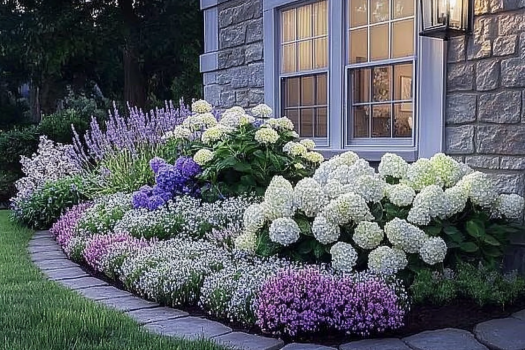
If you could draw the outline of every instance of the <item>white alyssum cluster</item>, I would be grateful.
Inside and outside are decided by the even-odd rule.
[[[140,238],[141,237],[149,238],[156,237],[173,237],[180,233],[181,219],[178,213],[169,211],[167,207],[164,206],[153,211],[148,210],[144,208],[130,210],[126,212],[122,218],[115,225],[113,231],[116,232],[128,232],[132,236]]]
[[[257,142],[264,144],[273,144],[277,142],[279,138],[279,134],[273,129],[269,128],[261,128],[255,132],[255,136],[254,137]]]
[[[294,243],[299,239],[300,235],[300,228],[294,220],[290,218],[285,217],[283,218],[278,218],[272,221],[269,230],[269,235],[272,242],[278,243],[284,246],[287,246]]]
[[[341,229],[338,225],[328,220],[323,216],[316,216],[312,224],[312,232],[316,240],[323,244],[329,244],[335,242],[339,239]]]
[[[253,107],[251,111],[253,116],[259,118],[264,119],[268,118],[272,115],[273,111],[272,110],[268,105],[264,104],[260,104],[254,107]]]
[[[78,222],[76,228],[79,234],[87,236],[98,233],[103,234],[108,233],[113,231],[115,226],[122,219],[126,212],[130,211],[132,209],[131,194],[127,194],[118,192],[114,194],[97,198],[94,202],[93,206],[86,210],[83,217]]]
[[[353,245],[343,242],[338,242],[331,247],[330,253],[332,257],[332,267],[337,270],[345,272],[351,272],[356,264],[358,256],[356,250],[351,246]]]
[[[398,218],[395,218],[385,224],[384,230],[389,241],[395,247],[401,249],[407,253],[418,253],[420,249],[428,237],[422,230],[402,219]]]
[[[368,256],[368,267],[371,272],[380,274],[385,275],[393,275],[402,270],[407,266],[408,262],[406,255],[403,251],[398,249],[385,246],[380,246],[370,252]]]
[[[416,194],[413,188],[405,184],[397,184],[395,185],[391,185],[386,187],[386,195],[390,202],[395,205],[401,207],[406,207],[411,205],[413,201]]]
[[[442,263],[446,257],[447,251],[447,246],[444,240],[440,237],[431,237],[425,241],[421,248],[419,252],[422,260],[426,263],[430,265],[434,265],[438,263]]]
[[[193,159],[197,164],[202,166],[213,160],[214,156],[213,152],[207,149],[199,149],[193,157]]]
[[[376,222],[362,221],[357,226],[354,231],[353,237],[352,237],[357,246],[363,249],[373,249],[380,245],[385,236],[383,231]]]
[[[495,210],[498,214],[503,216],[508,219],[518,219],[522,218],[525,203],[524,198],[516,194],[501,194],[498,198],[495,204]]]
[[[290,217],[294,215],[295,209],[293,205],[294,199],[294,194],[293,187],[290,182],[281,176],[274,176],[265,192],[263,207],[265,212],[266,217],[268,220],[272,220],[283,217]]]
[[[364,198],[354,193],[350,192],[342,195],[335,199],[331,200],[322,212],[322,215],[332,222],[341,225],[349,224],[351,221],[358,223],[361,221],[368,221],[373,220],[373,216],[370,211]]]
[[[406,177],[407,172],[409,165],[404,159],[399,156],[395,154],[390,153],[386,153],[386,154],[382,156],[378,169],[379,174],[383,177],[390,177],[400,179],[402,179]]]
[[[321,186],[314,179],[310,178],[304,178],[297,183],[294,189],[294,207],[304,212],[306,216],[311,217],[315,217],[328,203],[328,199],[327,199]]]
[[[202,113],[208,113],[212,111],[212,107],[211,104],[204,100],[198,100],[192,103],[192,112],[201,114]]]

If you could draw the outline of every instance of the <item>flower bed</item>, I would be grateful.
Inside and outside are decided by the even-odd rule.
[[[154,137],[127,136],[126,141],[117,142],[97,129],[95,133],[103,142],[90,141],[88,149],[76,152],[83,155],[82,169],[75,168],[74,176],[80,179],[78,190],[89,202],[68,201],[59,208],[51,231],[68,256],[141,296],[174,307],[199,308],[210,316],[263,332],[288,338],[306,338],[326,334],[357,337],[391,334],[415,318],[412,310],[450,304],[460,299],[469,305],[506,307],[523,297],[525,281],[514,273],[504,273],[498,270],[509,234],[521,230],[516,221],[523,217],[524,199],[518,195],[497,193],[489,177],[441,153],[409,164],[395,154],[385,154],[376,170],[353,152],[346,152],[327,161],[316,151],[314,141],[298,139],[288,118],[270,119],[271,110],[265,105],[256,106],[249,116],[240,106],[216,114],[206,101],[197,101],[181,120],[172,121],[169,130],[159,126],[150,129],[165,133]],[[50,185],[38,182],[34,189],[18,197],[16,215],[23,215],[25,201],[41,205],[42,189]],[[58,173],[54,183],[70,179],[70,173]],[[130,176],[123,183],[127,193],[121,192],[116,178]],[[105,152],[89,151],[98,144],[104,144]],[[121,158],[119,151],[136,153],[130,158]],[[132,134],[133,128],[118,124],[120,129]],[[101,170],[109,165],[112,170],[110,176]],[[34,178],[34,169],[27,169],[29,179]],[[156,126],[156,120],[153,115],[147,122]],[[65,191],[61,185],[54,192]]]

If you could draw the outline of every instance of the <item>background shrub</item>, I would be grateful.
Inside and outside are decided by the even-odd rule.
[[[34,126],[30,126],[28,127],[17,127],[7,131],[0,132],[0,170],[11,171],[21,173],[20,156],[24,155],[28,157],[32,155],[37,149],[39,141],[38,129]]]

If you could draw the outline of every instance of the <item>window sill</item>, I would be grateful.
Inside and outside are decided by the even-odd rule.
[[[376,162],[380,161],[382,156],[387,153],[394,153],[398,155],[408,162],[415,162],[418,158],[418,152],[414,149],[398,149],[394,148],[388,149],[381,149],[359,148],[333,149],[320,149],[322,148],[316,150],[328,159],[336,155],[338,155],[348,151],[353,151],[360,157],[368,161],[372,162]]]

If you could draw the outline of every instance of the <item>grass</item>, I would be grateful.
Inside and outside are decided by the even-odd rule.
[[[0,211],[0,349],[4,350],[75,350],[130,349],[209,350],[225,349],[207,341],[188,341],[158,336],[146,332],[134,321],[118,311],[112,310],[85,299],[74,292],[46,279],[30,260],[26,248],[33,232],[10,223],[8,211]]]

